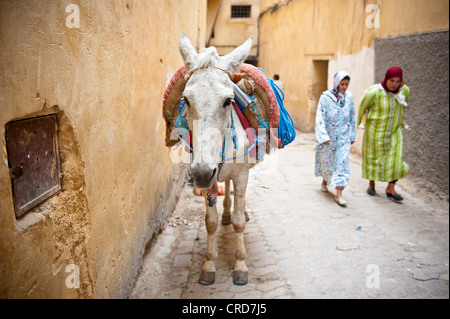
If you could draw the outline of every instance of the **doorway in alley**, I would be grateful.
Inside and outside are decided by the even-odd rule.
[[[320,97],[322,93],[327,90],[328,75],[328,60],[313,60],[312,63],[311,79],[308,97],[309,115],[308,123],[312,123],[311,129],[314,130],[315,124],[315,120],[317,107]]]

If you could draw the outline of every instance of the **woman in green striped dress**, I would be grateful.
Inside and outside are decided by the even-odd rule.
[[[371,87],[367,90],[359,108],[358,121],[358,125],[361,124],[363,117],[366,117],[365,130],[362,153],[363,153],[363,162],[362,166],[363,178],[370,180],[369,187],[367,191],[369,195],[375,196],[375,181],[385,182],[389,182],[386,192],[388,198],[398,202],[403,200],[402,196],[396,193],[395,188],[396,181],[409,173],[409,167],[404,161],[403,133],[402,126],[404,122],[404,110],[408,103],[410,92],[409,88],[403,82],[403,73],[401,67],[391,67],[387,72],[384,81]]]

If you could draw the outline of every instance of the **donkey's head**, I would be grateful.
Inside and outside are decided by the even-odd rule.
[[[234,96],[232,78],[249,54],[253,38],[248,39],[245,43],[227,55],[220,57],[214,47],[207,48],[199,54],[193,47],[188,37],[183,32],[179,44],[181,53],[185,62],[187,82],[182,96],[187,103],[187,117],[192,134],[192,144],[194,156],[191,167],[196,186],[201,189],[210,189],[217,180],[219,165],[222,161],[222,151],[226,129],[230,120],[231,106]]]

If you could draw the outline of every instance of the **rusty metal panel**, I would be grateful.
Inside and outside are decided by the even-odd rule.
[[[6,143],[8,155],[8,162],[12,184],[16,217],[17,218],[21,216],[34,207],[38,205],[62,189],[60,169],[58,139],[58,115],[50,115],[12,122],[6,124]]]

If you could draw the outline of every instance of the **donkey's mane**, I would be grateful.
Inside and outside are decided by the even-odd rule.
[[[219,55],[215,47],[211,47],[204,49],[199,55],[197,63],[197,68],[203,68],[210,67],[219,66],[220,62],[219,59]]]

